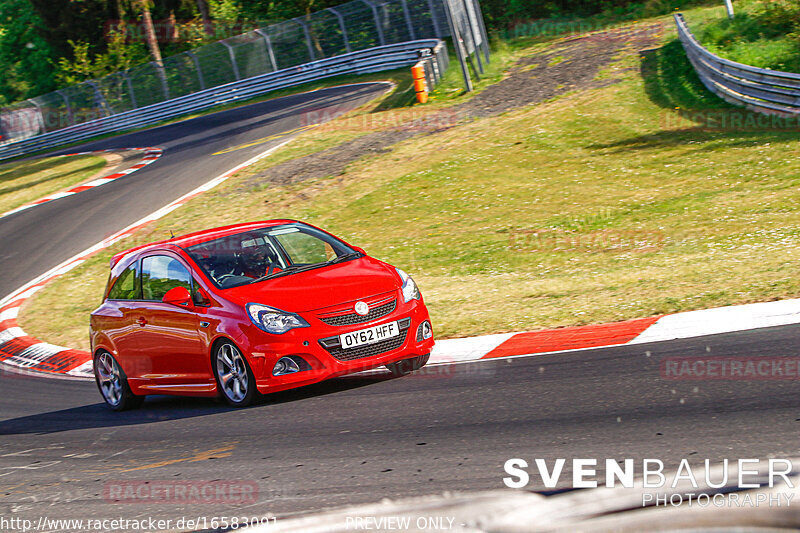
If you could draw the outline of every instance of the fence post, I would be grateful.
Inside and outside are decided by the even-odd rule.
[[[41,107],[34,99],[27,99],[26,101],[31,103],[36,108],[37,112],[37,116],[39,125],[42,133],[47,131],[45,122]]]
[[[303,29],[308,50],[310,60],[315,61],[316,59],[308,26],[309,25],[298,17],[291,20],[301,25]]]
[[[230,44],[223,40],[218,42],[222,44],[227,48],[229,55],[231,63],[234,76],[237,81],[241,79],[233,48]]]
[[[121,72],[127,86],[132,105],[132,109],[138,108],[132,83],[128,74],[128,70],[126,70]]]
[[[159,63],[152,60],[150,63],[156,71],[157,75],[161,82],[164,96],[164,100],[170,100],[169,90],[166,77],[166,72],[163,63]]]
[[[340,29],[341,29],[345,46],[346,52],[349,53],[351,52],[351,48],[348,37],[346,27],[343,16],[338,11],[333,8],[326,8],[331,12],[335,14],[339,22]]]
[[[449,27],[458,60],[459,60],[465,85],[466,92],[472,92],[473,88],[466,62],[465,51],[462,44],[461,37],[454,19],[450,4],[450,0],[444,0],[443,4],[446,12]]]
[[[727,13],[729,19],[734,19],[734,9],[732,4],[732,0],[725,0],[726,7]]]
[[[469,33],[471,37],[476,58],[477,58],[479,72],[483,74],[484,71],[478,42],[480,36],[477,27],[477,22],[473,20],[472,14],[469,4],[472,0],[463,0],[465,14],[469,28]]]
[[[401,0],[401,2],[407,24],[410,40],[416,40],[416,35],[410,14],[409,8],[408,7],[407,0]]]
[[[436,14],[434,0],[428,0],[428,4],[434,29],[435,36],[441,39],[442,33],[439,24],[438,18]]]
[[[195,66],[197,72],[198,80],[200,86],[200,90],[205,90],[205,85],[204,80],[201,68],[198,59],[194,53],[190,51],[185,52],[192,60]]]
[[[74,119],[73,114],[69,100],[65,93],[61,90],[53,91],[61,96],[64,101],[67,111],[68,120],[70,125],[74,125]]]
[[[480,5],[479,0],[472,0],[478,21],[478,25],[480,30],[483,37],[482,41],[482,47],[484,52],[485,60],[488,66],[490,62],[490,51],[489,46],[488,35],[485,27],[485,23],[483,17],[482,9]]]
[[[380,18],[376,6],[369,0],[360,0],[364,3],[371,8],[374,17],[376,28],[378,34],[380,45],[382,46],[386,44],[384,35],[383,30],[380,23]]]
[[[276,60],[274,54],[272,45],[271,40],[267,32],[266,32],[261,29],[257,29],[254,31],[263,37],[266,45],[268,55],[273,71],[278,70]]]
[[[93,80],[89,80],[84,82],[92,88],[95,95],[96,105],[101,111],[105,111],[106,116],[110,115],[114,113],[105,98],[100,91],[95,81]]]

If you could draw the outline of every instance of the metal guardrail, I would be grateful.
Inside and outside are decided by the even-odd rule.
[[[429,86],[434,87],[447,67],[447,49],[440,39],[425,39],[375,47],[307,63],[241,80],[125,112],[114,114],[8,144],[0,147],[0,160],[18,156],[36,151],[74,142],[109,133],[113,133],[149,125],[171,118],[229,103],[250,98],[275,90],[344,74],[360,74],[395,69],[415,64],[422,59],[427,63],[426,73],[430,72]]]
[[[754,111],[766,114],[793,117],[800,114],[800,74],[777,71],[750,66],[721,58],[702,47],[687,26],[681,13],[674,15],[679,37],[690,61],[704,85],[719,97],[734,105],[743,106]]]

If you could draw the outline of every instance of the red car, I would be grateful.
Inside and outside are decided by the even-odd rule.
[[[96,381],[105,401],[115,411],[139,406],[150,393],[222,397],[233,406],[249,405],[259,393],[269,393],[315,383],[322,380],[384,365],[396,376],[421,368],[427,361],[434,343],[428,312],[416,284],[405,272],[367,255],[365,251],[311,225],[293,220],[274,220],[216,228],[135,248],[114,256],[103,302],[91,315],[91,343]]]

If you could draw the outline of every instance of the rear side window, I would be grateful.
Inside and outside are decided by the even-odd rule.
[[[131,300],[140,298],[139,279],[136,267],[136,261],[132,265],[122,272],[109,291],[108,295],[108,299],[115,300]]]
[[[160,301],[169,290],[176,287],[184,287],[191,292],[192,290],[191,275],[188,269],[178,260],[168,256],[159,255],[145,257],[142,261],[142,287],[143,299]]]

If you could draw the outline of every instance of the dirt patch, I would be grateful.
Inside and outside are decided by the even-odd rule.
[[[414,125],[372,133],[320,152],[282,163],[252,177],[240,188],[247,189],[273,184],[285,185],[310,179],[342,175],[350,163],[367,156],[388,152],[392,145],[415,136],[448,129],[458,122],[487,117],[554,98],[573,90],[587,90],[611,85],[621,80],[613,78],[596,79],[599,72],[613,63],[618,56],[625,52],[635,52],[656,46],[663,26],[656,24],[606,31],[556,42],[550,51],[522,58],[510,69],[506,78],[488,87],[468,101],[443,111],[458,119],[443,127],[441,116],[434,113],[427,119],[417,120]]]
[[[143,155],[142,151],[122,151],[118,152],[112,152],[100,153],[94,154],[106,159],[106,165],[98,172],[88,177],[80,183],[69,186],[72,188],[112,174],[126,170],[132,166],[139,163],[142,159]]]

